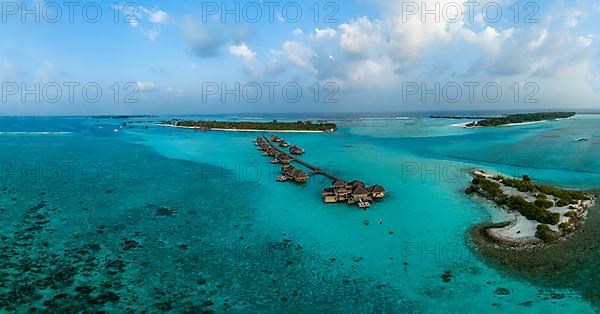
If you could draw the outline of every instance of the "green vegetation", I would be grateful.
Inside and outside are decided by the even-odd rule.
[[[547,194],[558,194],[564,196],[586,197],[585,193],[580,192],[563,190],[533,183],[528,176],[524,176],[524,180],[512,179],[499,176],[494,178],[509,186],[514,187],[523,192],[529,192],[534,193],[540,186],[546,193],[540,193],[535,202],[528,202],[524,197],[517,195],[509,196],[505,194],[499,183],[481,176],[477,176],[472,180],[472,184],[465,192],[469,194],[478,192],[502,206],[506,204],[509,209],[517,211],[530,220],[534,220],[544,224],[556,225],[560,220],[560,214],[547,210],[555,205],[552,200],[547,199]]]
[[[560,221],[560,214],[558,213],[552,212],[543,207],[542,207],[535,203],[531,203],[527,201],[521,196],[511,196],[508,202],[508,207],[512,210],[514,210],[519,212],[528,219],[537,221],[541,223],[555,225]]]
[[[550,200],[539,198],[533,203],[537,206],[547,209],[553,207],[555,203]]]
[[[472,181],[472,185],[467,189],[466,193],[471,194],[477,192],[478,188],[482,189],[488,197],[492,197],[494,201],[500,205],[504,205],[507,201],[507,197],[503,192],[499,184],[498,183],[487,179],[481,176],[476,176]]]
[[[552,242],[558,239],[556,232],[552,231],[547,224],[541,224],[537,226],[535,236],[545,242]]]
[[[532,122],[548,120],[552,120],[562,118],[568,118],[573,116],[576,114],[573,112],[542,112],[540,113],[514,114],[503,116],[505,117],[491,118],[482,120],[468,124],[467,123],[467,127],[473,127],[477,126],[481,127],[496,126],[504,125],[514,123]]]
[[[568,223],[561,223],[558,225],[559,229],[560,230],[564,232],[564,233],[568,233],[573,231],[574,229],[572,225]]]
[[[180,121],[173,121],[169,123],[180,127],[191,127],[208,130],[213,129],[232,129],[230,130],[239,129],[258,130],[281,131],[332,131],[337,128],[336,124],[323,122],[315,123],[311,121],[283,122],[278,122],[276,119],[271,122],[252,122],[244,121],[240,122],[222,121],[208,120],[210,121],[202,121],[182,120]]]
[[[576,216],[576,212],[572,210],[568,211],[563,215],[566,217],[567,217],[571,218]]]
[[[537,198],[546,198],[548,194],[560,199],[558,200],[557,206],[561,207],[576,203],[576,200],[582,200],[589,199],[585,192],[562,189],[546,185],[538,184],[532,182],[528,175],[524,175],[522,180],[509,178],[501,176],[497,176],[496,179],[500,180],[504,185],[512,187],[522,192],[530,192],[539,191],[541,195],[545,196]]]

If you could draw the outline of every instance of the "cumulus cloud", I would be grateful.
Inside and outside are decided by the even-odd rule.
[[[364,16],[348,23],[344,23],[339,26],[340,34],[340,47],[347,53],[359,56],[366,56],[374,49],[378,49],[382,41],[382,31],[378,21],[373,22]]]
[[[328,28],[322,29],[316,28],[314,38],[319,39],[327,38],[331,38],[335,37],[337,33],[334,29]]]
[[[251,50],[244,42],[243,42],[238,45],[233,44],[229,46],[229,51],[232,55],[240,57],[246,60],[247,61],[254,61],[256,58],[256,53]]]
[[[490,23],[477,9],[473,18],[474,22],[468,22],[465,18],[452,22],[442,19],[438,22],[432,18],[422,21],[419,15],[409,16],[407,20],[402,20],[401,1],[372,0],[380,6],[382,13],[375,18],[364,16],[344,21],[336,27],[317,29],[310,33],[295,29],[266,63],[256,62],[248,73],[268,73],[267,68],[277,68],[279,73],[297,68],[304,70],[291,75],[300,73],[310,79],[333,81],[351,90],[372,90],[395,87],[407,80],[426,80],[432,77],[439,81],[466,78],[477,81],[494,80],[547,82],[548,78],[572,87],[572,75],[579,75],[579,84],[590,85],[580,78],[586,77],[598,79],[600,71],[588,71],[593,53],[598,50],[596,34],[578,32],[581,25],[585,25],[586,16],[579,7],[568,12],[559,6],[550,6],[544,15],[535,16],[541,21],[536,24],[514,23]],[[429,8],[438,1],[442,5],[456,2],[452,0],[424,0]],[[460,7],[466,12],[464,4]]]
[[[300,68],[308,70],[317,73],[310,61],[313,55],[313,51],[307,46],[297,41],[287,41],[283,43],[282,49],[288,61],[292,64]]]
[[[534,49],[538,48],[543,44],[546,39],[548,35],[548,30],[546,29],[542,29],[540,32],[539,37],[529,43],[528,46],[529,49]]]
[[[299,37],[303,35],[304,35],[304,33],[302,29],[298,28],[296,29],[291,33],[295,36],[298,37]]]

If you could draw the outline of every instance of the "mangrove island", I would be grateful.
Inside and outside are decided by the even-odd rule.
[[[498,175],[490,175],[481,170],[473,171],[474,178],[471,184],[466,190],[466,194],[477,194],[503,208],[513,219],[504,223],[484,226],[481,231],[485,237],[497,243],[517,247],[547,243],[555,241],[574,232],[581,224],[586,216],[588,208],[594,204],[594,196],[584,192],[562,189],[533,182],[528,175],[523,175],[522,179],[516,179]]]

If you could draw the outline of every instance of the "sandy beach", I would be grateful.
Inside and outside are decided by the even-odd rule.
[[[501,125],[497,125],[500,127],[504,127],[521,126],[527,125],[536,124],[548,121],[550,120],[543,120],[541,121],[524,122],[518,123],[513,123]],[[482,126],[472,126],[470,127],[466,125],[473,122],[465,122],[463,123],[458,123],[449,125],[453,127],[473,128],[482,128]]]
[[[542,244],[543,242],[535,236],[537,228],[540,223],[536,221],[528,219],[520,213],[503,207],[500,207],[509,218],[509,223],[499,227],[493,226],[486,229],[488,236],[498,243],[506,244],[512,246],[519,247]],[[577,219],[583,221],[587,215],[587,209],[594,205],[594,199],[582,201],[581,200],[576,204],[571,204],[561,207],[556,205],[559,199],[549,194],[547,198],[556,204],[547,210],[560,214],[560,219],[558,223],[554,225],[548,225],[551,230],[559,233],[560,231],[558,226],[562,223],[571,223],[571,218],[564,215],[569,211],[574,210],[577,214]],[[536,201],[536,196],[529,192],[522,192],[515,188],[507,186],[495,179],[495,175],[489,174],[481,170],[474,170],[473,174],[477,176],[481,176],[500,184],[502,190],[505,195],[514,195],[521,196],[530,203]]]
[[[503,127],[519,126],[535,124],[541,123],[549,121],[550,120],[543,120],[541,121],[533,121],[529,122],[513,123],[503,125],[499,125]]]

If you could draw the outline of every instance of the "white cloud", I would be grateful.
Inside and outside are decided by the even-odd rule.
[[[136,84],[137,86],[139,91],[149,91],[157,89],[157,85],[153,82],[151,81],[137,81]]]
[[[292,69],[289,65],[306,70],[305,74],[311,79],[334,81],[347,88],[360,91],[362,87],[368,90],[389,88],[407,80],[427,80],[428,76],[440,80],[464,77],[478,81],[508,79],[518,81],[556,81],[572,87],[570,76],[577,74],[580,80],[598,45],[597,35],[577,32],[587,22],[585,14],[573,13],[565,14],[566,10],[551,6],[547,14],[536,16],[541,21],[535,25],[520,23],[488,23],[476,9],[475,22],[467,24],[467,19],[452,23],[442,19],[439,23],[430,17],[424,23],[419,15],[409,17],[407,21],[402,20],[401,1],[373,0],[382,6],[382,15],[377,19],[362,17],[346,21],[335,28],[315,29],[313,33],[306,34],[299,28],[293,31],[290,39],[284,42],[276,58],[269,61],[271,65],[277,65],[277,69]],[[253,73],[266,74],[266,64],[254,64]],[[441,1],[441,7],[454,0],[424,0],[428,5]],[[567,15],[576,20],[568,21]],[[590,77],[600,77],[596,74]]]
[[[296,29],[291,33],[295,36],[298,37],[299,37],[303,35],[304,35],[304,33],[302,29],[298,28]]]
[[[565,22],[565,27],[569,28],[573,28],[577,26],[579,23],[579,19],[585,16],[585,13],[579,10],[575,9],[571,10],[568,10],[565,14],[565,18],[564,16]]]
[[[372,23],[367,17],[362,17],[347,23],[342,24],[339,26],[340,34],[340,46],[345,51],[352,54],[366,56],[371,51],[378,48],[381,43],[382,39],[381,35],[382,31],[379,26],[377,21]]]
[[[124,22],[132,27],[132,28],[137,29],[153,42],[160,36],[160,28],[156,25],[161,24],[166,24],[169,20],[169,15],[164,11],[156,9],[149,9],[142,6],[137,7],[133,5],[114,5],[112,8],[119,11]],[[147,31],[143,26],[143,22],[145,19],[154,25]]]
[[[286,41],[283,45],[282,49],[288,61],[294,65],[301,68],[306,69],[312,72],[316,72],[316,71],[310,61],[311,58],[314,54],[312,50],[308,47],[297,41]]]
[[[256,58],[256,53],[251,50],[243,41],[241,44],[237,45],[233,44],[229,46],[229,51],[232,55],[240,57],[246,60],[247,61],[254,61]]]
[[[514,28],[507,29],[498,31],[498,30],[490,26],[484,28],[481,32],[475,32],[465,28],[459,34],[459,36],[468,42],[479,46],[485,49],[489,53],[498,53],[501,49],[504,41],[513,37],[515,30]]]
[[[348,64],[348,70],[347,75],[349,80],[361,86],[371,88],[378,88],[392,85],[397,79],[396,75],[392,72],[392,67],[385,63],[369,59]]]
[[[535,49],[540,47],[544,42],[548,36],[548,30],[546,29],[542,29],[540,32],[539,37],[528,44],[528,48],[531,49]]]
[[[337,33],[334,29],[328,28],[322,29],[316,28],[315,30],[315,34],[314,36],[316,39],[331,38],[335,37]]]
[[[586,35],[588,36],[580,36],[577,38],[577,42],[581,44],[584,48],[586,48],[592,45],[594,37],[594,35],[590,34]]]
[[[149,15],[149,20],[154,23],[161,24],[163,24],[167,22],[169,18],[168,14],[165,12],[161,10],[156,10],[158,11],[150,12]]]

